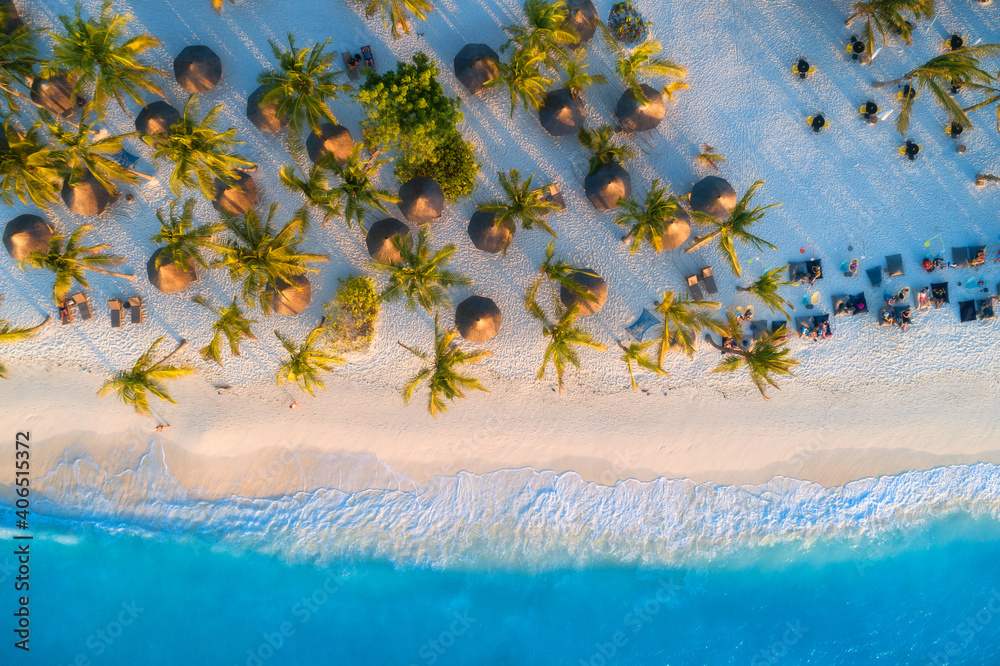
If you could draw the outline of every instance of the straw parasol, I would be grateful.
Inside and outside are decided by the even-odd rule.
[[[17,8],[12,0],[0,0],[0,31],[4,35],[8,36],[15,30],[25,25],[19,14]]]
[[[600,166],[595,173],[586,177],[585,182],[585,193],[596,210],[609,210],[617,207],[619,199],[629,197],[631,193],[631,183],[630,176],[621,165],[614,163],[608,163]]]
[[[485,44],[466,44],[454,58],[454,70],[456,78],[473,94],[479,92],[486,82],[498,76],[499,70],[497,64],[499,57],[495,51]]]
[[[677,249],[689,238],[691,230],[690,223],[690,217],[688,213],[682,209],[678,208],[675,219],[670,222],[662,237],[663,248],[667,250]]]
[[[582,315],[594,314],[600,310],[606,302],[608,291],[606,281],[589,268],[583,268],[571,272],[569,277],[587,290],[596,300],[582,300],[564,286],[560,286],[560,299],[563,305],[568,308],[576,306],[577,312]]]
[[[472,242],[476,248],[488,253],[495,254],[505,250],[511,242],[517,227],[512,220],[508,220],[499,226],[495,224],[496,213],[478,209],[471,217],[468,227],[468,233]]]
[[[143,108],[137,116],[135,122],[136,130],[143,136],[169,136],[171,126],[177,123],[181,117],[180,112],[174,107],[164,101],[155,101]]]
[[[113,203],[118,199],[118,194],[110,191],[92,175],[89,170],[85,170],[76,185],[70,186],[68,178],[63,184],[61,195],[66,206],[73,212],[79,215],[86,216],[100,215]]]
[[[314,131],[307,137],[306,147],[310,161],[317,162],[327,155],[331,153],[335,162],[338,166],[345,166],[352,153],[354,142],[349,130],[341,125],[325,122],[320,125],[319,134]]]
[[[3,236],[3,244],[10,256],[16,261],[23,261],[31,252],[39,252],[44,253],[48,251],[50,241],[54,233],[54,228],[42,217],[30,214],[22,214],[11,220],[6,226]]]
[[[384,264],[399,264],[402,260],[402,256],[393,244],[393,237],[400,236],[407,247],[413,246],[409,227],[398,219],[392,218],[385,218],[374,223],[370,228],[366,237],[366,246],[370,256],[377,262]]]
[[[586,119],[585,108],[568,87],[547,92],[539,111],[539,122],[548,133],[554,136],[576,135]]]
[[[73,115],[77,109],[76,98],[73,89],[75,84],[66,73],[60,73],[48,78],[38,77],[34,79],[31,86],[30,97],[33,102],[41,106],[55,115],[67,118]]]
[[[726,179],[715,176],[709,176],[704,178],[692,187],[689,200],[691,209],[711,216],[721,220],[729,217],[737,202],[737,193]]]
[[[400,186],[398,207],[406,219],[418,225],[428,224],[441,218],[444,206],[444,195],[442,189],[433,179],[419,176],[413,178]]]
[[[496,336],[502,325],[502,315],[501,311],[494,301],[485,297],[473,295],[463,301],[457,306],[455,314],[455,325],[458,331],[463,338],[472,342],[481,343],[486,342]]]
[[[241,215],[247,212],[256,202],[258,194],[256,183],[250,175],[244,172],[239,172],[239,178],[230,186],[217,179],[215,183],[215,194],[212,204],[218,211],[235,215]]]
[[[564,25],[572,29],[578,36],[578,41],[569,47],[575,50],[583,46],[591,40],[600,21],[598,11],[591,0],[567,0],[566,5],[569,12]]]
[[[281,279],[277,281],[277,292],[269,285],[264,291],[272,300],[272,307],[275,314],[288,316],[297,315],[308,306],[311,301],[311,285],[304,273],[293,277],[291,283]]]
[[[276,132],[282,129],[288,122],[288,116],[277,117],[277,103],[273,102],[262,107],[260,104],[263,97],[268,91],[268,87],[262,85],[253,91],[248,98],[246,112],[248,119],[260,130],[266,132]]]
[[[616,107],[616,113],[621,131],[628,133],[653,130],[658,126],[665,115],[666,111],[662,93],[643,83],[641,88],[648,101],[642,103],[631,89],[627,90],[621,97]]]
[[[179,85],[187,91],[193,93],[203,93],[212,89],[220,82],[222,75],[222,64],[218,55],[209,47],[202,45],[189,45],[182,50],[175,59],[173,64],[175,77]]]
[[[151,284],[163,293],[173,293],[182,290],[199,279],[193,262],[189,260],[186,267],[182,267],[175,263],[171,256],[163,254],[163,248],[159,248],[151,256],[146,265],[148,278]],[[158,257],[161,261],[159,268],[156,264]]]

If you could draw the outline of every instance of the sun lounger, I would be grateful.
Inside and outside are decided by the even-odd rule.
[[[852,296],[845,294],[834,295],[831,299],[832,311],[835,316],[843,314],[861,314],[867,312],[867,302],[864,292]],[[853,303],[856,310],[852,313],[849,306]]]
[[[557,184],[551,184],[538,190],[541,194],[543,200],[550,203],[555,203],[558,207],[558,211],[560,212],[566,209],[566,204],[561,190]],[[546,211],[546,214],[551,211]]]
[[[953,247],[951,251],[952,253],[952,262],[955,267],[966,267],[970,266],[969,259],[968,247]]]
[[[886,275],[891,278],[892,277],[900,276],[904,275],[902,256],[898,254],[886,256]]]
[[[93,315],[89,303],[88,297],[83,292],[78,292],[71,297],[79,312],[82,320],[85,321],[91,319]]]
[[[130,312],[131,323],[136,324],[141,324],[144,319],[144,309],[141,297],[129,297],[129,305],[128,305]]]
[[[781,320],[776,320],[771,322],[771,334],[776,333],[781,330],[786,328],[788,322]]]
[[[822,315],[817,315],[813,317],[813,323],[815,328],[819,328],[826,324],[829,330],[830,336],[832,338],[832,325],[830,325],[830,314],[824,314]]]
[[[796,324],[796,334],[800,337],[804,336],[802,331],[804,326],[807,327],[811,331],[813,327],[813,317],[802,317],[795,320]]]
[[[646,331],[652,326],[659,323],[659,320],[646,309],[644,307],[642,312],[636,321],[625,329],[635,340],[641,342]]]
[[[791,262],[788,264],[789,276],[789,282],[798,282],[808,277],[809,273],[805,262]]]
[[[110,299],[109,304],[111,324],[112,329],[121,327],[122,321],[122,302],[118,299]]]
[[[981,321],[986,321],[995,317],[995,313],[992,299],[989,298],[985,299],[980,299],[977,303],[979,313],[978,316]]]
[[[711,267],[704,267],[699,273],[699,277],[704,284],[707,292],[710,295],[714,295],[718,293],[716,282],[714,278],[713,272]]]
[[[70,303],[68,299],[63,299],[62,303],[59,306],[59,311],[61,323],[63,325],[67,325],[73,322],[72,310],[70,308]]]
[[[360,79],[360,62],[351,63],[355,56],[350,52],[346,51],[341,53],[343,63],[349,80],[356,81]]]
[[[975,300],[959,301],[959,310],[960,322],[964,323],[976,320],[976,304]]]
[[[940,300],[944,303],[950,303],[949,296],[948,282],[944,282],[942,283],[934,283],[930,285],[931,289],[930,299],[934,300]]]
[[[698,275],[691,275],[686,278],[686,282],[690,296],[694,300],[704,300],[704,296],[698,283]]]
[[[368,68],[373,72],[377,72],[376,68],[375,63],[370,45],[366,45],[361,48],[361,52],[364,62],[364,67]]]
[[[883,280],[883,274],[880,266],[865,270],[865,271],[873,287],[878,287],[882,284]]]
[[[970,246],[967,248],[970,266],[980,266],[985,264],[985,246]]]
[[[753,340],[756,341],[764,337],[768,334],[768,321],[753,321],[751,325],[751,331]]]
[[[813,259],[805,262],[807,275],[811,278],[815,275],[815,280],[822,279],[823,276],[821,264],[821,260]]]

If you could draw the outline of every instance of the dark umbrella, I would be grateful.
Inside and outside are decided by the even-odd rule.
[[[485,297],[473,295],[463,301],[457,306],[455,314],[455,324],[458,331],[463,338],[472,342],[481,343],[486,342],[496,336],[502,325],[502,313],[494,301]]]
[[[31,100],[57,116],[67,118],[73,115],[77,108],[75,95],[73,91],[74,83],[66,74],[57,74],[49,78],[37,77],[32,83],[30,94]]]
[[[630,176],[621,165],[614,163],[608,163],[600,166],[595,173],[586,177],[585,182],[585,193],[596,210],[609,210],[617,207],[619,199],[629,197],[631,193],[631,183]]]
[[[267,132],[276,132],[283,128],[288,122],[288,116],[277,117],[277,101],[261,106],[261,100],[268,91],[267,87],[262,85],[253,91],[248,98],[246,112],[248,118],[259,130]]]
[[[547,92],[539,111],[539,122],[548,133],[554,136],[576,135],[586,119],[585,107],[573,94],[571,90],[564,88]]]
[[[643,83],[641,88],[648,101],[642,103],[631,89],[627,90],[621,97],[616,107],[616,113],[621,130],[628,133],[652,130],[657,127],[663,118],[666,111],[662,93]]]
[[[444,206],[444,197],[442,189],[433,179],[424,177],[414,177],[401,186],[399,192],[400,199],[398,206],[406,219],[418,225],[422,225],[441,219]]]
[[[172,257],[163,253],[164,249],[159,247],[151,256],[146,265],[148,278],[151,284],[163,293],[173,293],[182,290],[193,282],[199,279],[193,262],[189,260],[186,267],[181,267],[173,261]],[[156,266],[157,258],[161,259],[159,267]]]
[[[468,227],[468,234],[475,247],[485,252],[493,254],[503,251],[508,247],[513,238],[517,226],[510,219],[498,226],[494,223],[496,214],[490,211],[478,210],[471,217]]]
[[[595,6],[591,0],[568,0],[566,5],[569,12],[564,25],[572,29],[580,39],[570,47],[575,50],[581,47],[591,40],[600,21],[599,15]]]
[[[112,193],[86,169],[77,183],[71,187],[68,178],[63,184],[61,195],[66,206],[73,212],[79,215],[86,216],[101,215],[108,206],[116,201],[118,197],[117,193]]]
[[[136,129],[142,136],[169,136],[171,126],[177,123],[181,117],[180,112],[174,107],[163,101],[155,101],[143,108],[137,116],[135,122]]]
[[[579,297],[564,286],[560,285],[560,299],[564,306],[568,308],[576,306],[577,312],[582,315],[594,314],[600,310],[606,302],[608,289],[606,281],[597,275],[592,269],[584,268],[572,272],[569,277],[583,288],[592,296],[594,300],[586,300]]]
[[[291,282],[280,279],[276,282],[277,292],[269,285],[264,291],[272,300],[272,308],[275,314],[282,315],[297,315],[308,306],[311,301],[311,284],[305,275],[300,274],[292,277]]]
[[[354,142],[350,132],[347,127],[327,122],[321,124],[319,135],[314,131],[307,137],[306,147],[309,158],[315,163],[319,161],[328,154],[332,154],[336,164],[344,167],[352,153]]]
[[[384,264],[397,264],[402,262],[402,256],[393,243],[393,238],[400,235],[406,247],[412,246],[412,240],[409,227],[398,219],[392,218],[385,218],[374,223],[370,228],[366,237],[366,246],[370,256],[377,262]]]
[[[454,60],[454,69],[456,77],[472,94],[479,92],[486,82],[498,76],[499,70],[497,64],[499,57],[495,51],[485,44],[468,44],[459,51]]]
[[[49,243],[54,233],[54,228],[42,217],[29,214],[22,214],[11,220],[6,226],[3,236],[3,243],[10,256],[16,261],[22,261],[32,252],[46,253],[49,248]]]
[[[174,60],[174,75],[179,85],[187,91],[193,93],[203,93],[212,89],[220,82],[222,75],[222,64],[218,55],[209,47],[202,45],[191,45],[184,48]]]
[[[247,212],[256,202],[258,194],[256,183],[250,175],[244,172],[238,172],[240,177],[230,186],[217,179],[215,183],[215,194],[212,202],[216,210],[236,215],[241,215]]]
[[[711,216],[721,220],[728,218],[737,203],[737,193],[725,179],[715,176],[707,176],[693,186],[690,195],[690,203],[691,209]]]

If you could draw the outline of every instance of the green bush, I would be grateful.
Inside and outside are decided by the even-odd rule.
[[[337,279],[340,283],[333,300],[325,305],[324,334],[329,344],[339,353],[349,353],[366,352],[370,347],[374,334],[374,326],[379,312],[380,300],[373,281],[369,277],[351,275],[344,279]]]
[[[471,144],[467,142],[456,132],[434,151],[433,159],[416,164],[400,161],[395,168],[395,175],[399,182],[403,183],[417,176],[432,178],[438,183],[448,201],[453,202],[470,195],[473,191],[480,166],[477,160]]]

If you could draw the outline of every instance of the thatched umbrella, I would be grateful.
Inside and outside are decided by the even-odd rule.
[[[646,98],[647,102],[641,102],[630,88],[621,97],[616,107],[616,114],[621,130],[628,133],[652,130],[658,126],[665,115],[666,111],[662,93],[643,83],[641,87]]]
[[[473,295],[463,301],[457,306],[455,314],[455,324],[458,331],[463,338],[472,342],[481,343],[486,342],[496,336],[502,325],[502,313],[494,301],[485,297]]]
[[[662,237],[663,248],[667,250],[677,249],[689,238],[691,230],[690,223],[690,217],[687,212],[682,209],[678,209],[676,218],[670,222]]]
[[[273,102],[262,107],[260,104],[263,97],[268,91],[268,87],[262,85],[253,91],[248,98],[246,112],[248,118],[259,130],[267,132],[276,132],[282,129],[288,122],[288,116],[277,117],[277,103]]]
[[[12,0],[0,0],[0,32],[4,35],[9,35],[15,30],[25,25],[24,24],[15,5]]]
[[[609,210],[617,207],[619,199],[629,197],[631,193],[631,182],[629,174],[621,165],[614,163],[608,163],[600,166],[595,173],[586,177],[585,182],[585,193],[596,210]]]
[[[155,101],[143,108],[137,116],[135,122],[136,129],[142,136],[169,136],[171,126],[177,123],[181,117],[180,112],[174,107],[164,101]]]
[[[311,285],[304,273],[293,277],[291,283],[278,279],[277,284],[278,290],[276,291],[269,286],[265,289],[265,293],[272,299],[272,308],[275,314],[282,315],[297,315],[308,306],[311,301]]]
[[[54,228],[42,217],[29,214],[22,214],[11,220],[6,226],[3,236],[3,243],[10,256],[16,261],[23,261],[31,252],[48,252],[49,243],[54,233]]]
[[[442,218],[445,199],[442,189],[433,179],[419,176],[413,178],[402,185],[399,191],[400,200],[398,206],[406,219],[418,225],[424,225]]]
[[[689,200],[691,209],[714,217],[720,220],[727,218],[734,209],[738,199],[736,191],[725,179],[715,176],[709,176],[704,178],[692,187]]]
[[[585,106],[575,97],[570,89],[563,88],[547,92],[539,111],[539,122],[548,133],[554,136],[562,136],[575,135],[583,125],[586,118]]]
[[[564,26],[571,28],[579,37],[578,41],[569,47],[575,50],[583,46],[592,39],[600,20],[597,9],[591,0],[568,0],[566,5],[569,12]]]
[[[66,206],[73,212],[79,215],[86,216],[101,215],[107,207],[118,199],[118,194],[110,191],[91,174],[89,170],[85,170],[77,183],[71,187],[68,178],[63,184],[61,195]]]
[[[222,75],[222,64],[218,55],[209,47],[202,45],[191,45],[184,48],[175,59],[173,64],[175,77],[179,85],[187,91],[193,93],[203,93],[212,89],[220,82]]]
[[[486,44],[468,44],[459,51],[454,60],[454,69],[456,77],[472,94],[479,92],[486,82],[498,76],[499,70],[497,63],[500,59],[497,53]]]
[[[350,132],[347,128],[333,123],[326,122],[321,124],[319,135],[314,131],[307,137],[306,146],[309,158],[315,163],[319,161],[328,154],[332,154],[336,165],[345,166],[354,148],[354,142]]]
[[[564,286],[560,286],[560,299],[564,306],[568,308],[576,306],[577,312],[582,315],[594,314],[600,310],[606,302],[608,289],[605,280],[597,275],[592,269],[584,268],[572,272],[569,277],[584,288],[596,300],[583,300]]]
[[[511,243],[517,227],[512,220],[508,220],[499,226],[495,224],[495,213],[490,211],[478,210],[471,217],[468,227],[468,233],[472,242],[476,248],[488,253],[495,254],[504,250]]]
[[[366,247],[373,260],[383,264],[399,264],[402,260],[402,256],[393,244],[393,238],[397,236],[402,237],[404,244],[409,248],[412,244],[409,227],[398,219],[392,218],[385,218],[374,223],[370,228],[366,237]]]
[[[38,77],[31,83],[30,100],[56,115],[67,118],[73,115],[77,109],[76,98],[73,90],[74,83],[67,74],[57,74],[49,78]]]
[[[148,278],[151,284],[163,293],[173,293],[182,290],[193,282],[199,279],[193,262],[189,260],[186,267],[182,267],[175,263],[172,257],[163,254],[163,248],[159,248],[151,256],[146,265]],[[156,267],[157,258],[161,258],[160,266]]]
[[[248,211],[256,202],[258,194],[256,183],[250,175],[244,172],[239,172],[238,180],[231,185],[227,185],[222,181],[217,179],[215,183],[215,193],[212,203],[216,210],[236,215],[241,215]]]

